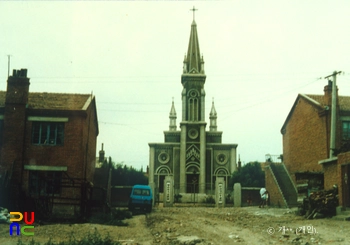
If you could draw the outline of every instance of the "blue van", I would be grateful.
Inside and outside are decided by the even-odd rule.
[[[129,210],[132,211],[136,208],[140,208],[142,210],[146,210],[146,212],[151,212],[152,208],[153,200],[152,190],[150,186],[146,185],[134,185],[131,192],[129,201],[128,206]]]

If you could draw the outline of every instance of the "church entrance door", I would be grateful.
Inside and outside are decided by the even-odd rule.
[[[199,174],[187,174],[187,187],[186,192],[189,193],[199,193],[199,184],[198,186],[199,182],[198,183],[199,179]]]
[[[164,191],[164,184],[165,176],[167,175],[159,175],[159,182],[158,180],[159,186],[158,185],[159,191],[159,193],[163,193]]]

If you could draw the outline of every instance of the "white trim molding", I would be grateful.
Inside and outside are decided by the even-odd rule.
[[[54,122],[68,122],[68,117],[43,117],[33,116],[29,116],[28,119],[28,121],[37,121]]]
[[[36,165],[24,165],[24,169],[27,170],[44,171],[67,171],[67,166],[52,166]]]

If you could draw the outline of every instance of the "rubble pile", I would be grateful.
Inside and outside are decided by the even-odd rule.
[[[304,215],[308,219],[322,218],[327,217],[331,217],[336,215],[336,208],[338,205],[338,190],[336,186],[334,186],[334,188],[330,190],[322,190],[313,192],[306,198],[304,198],[303,203],[301,207],[299,207],[299,214]]]
[[[10,220],[10,215],[7,209],[2,207],[0,207],[0,223],[11,223]]]

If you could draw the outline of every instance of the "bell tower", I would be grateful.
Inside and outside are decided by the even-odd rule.
[[[206,125],[205,118],[205,93],[204,86],[206,78],[204,70],[204,60],[200,53],[196,22],[193,17],[190,35],[188,49],[183,62],[183,72],[181,78],[181,82],[183,86],[182,95],[182,120],[180,124],[181,131],[180,154],[180,192],[194,192],[205,193],[205,168],[206,134],[205,129]],[[189,190],[189,187],[194,188],[194,190]],[[192,9],[193,13],[196,9]]]

